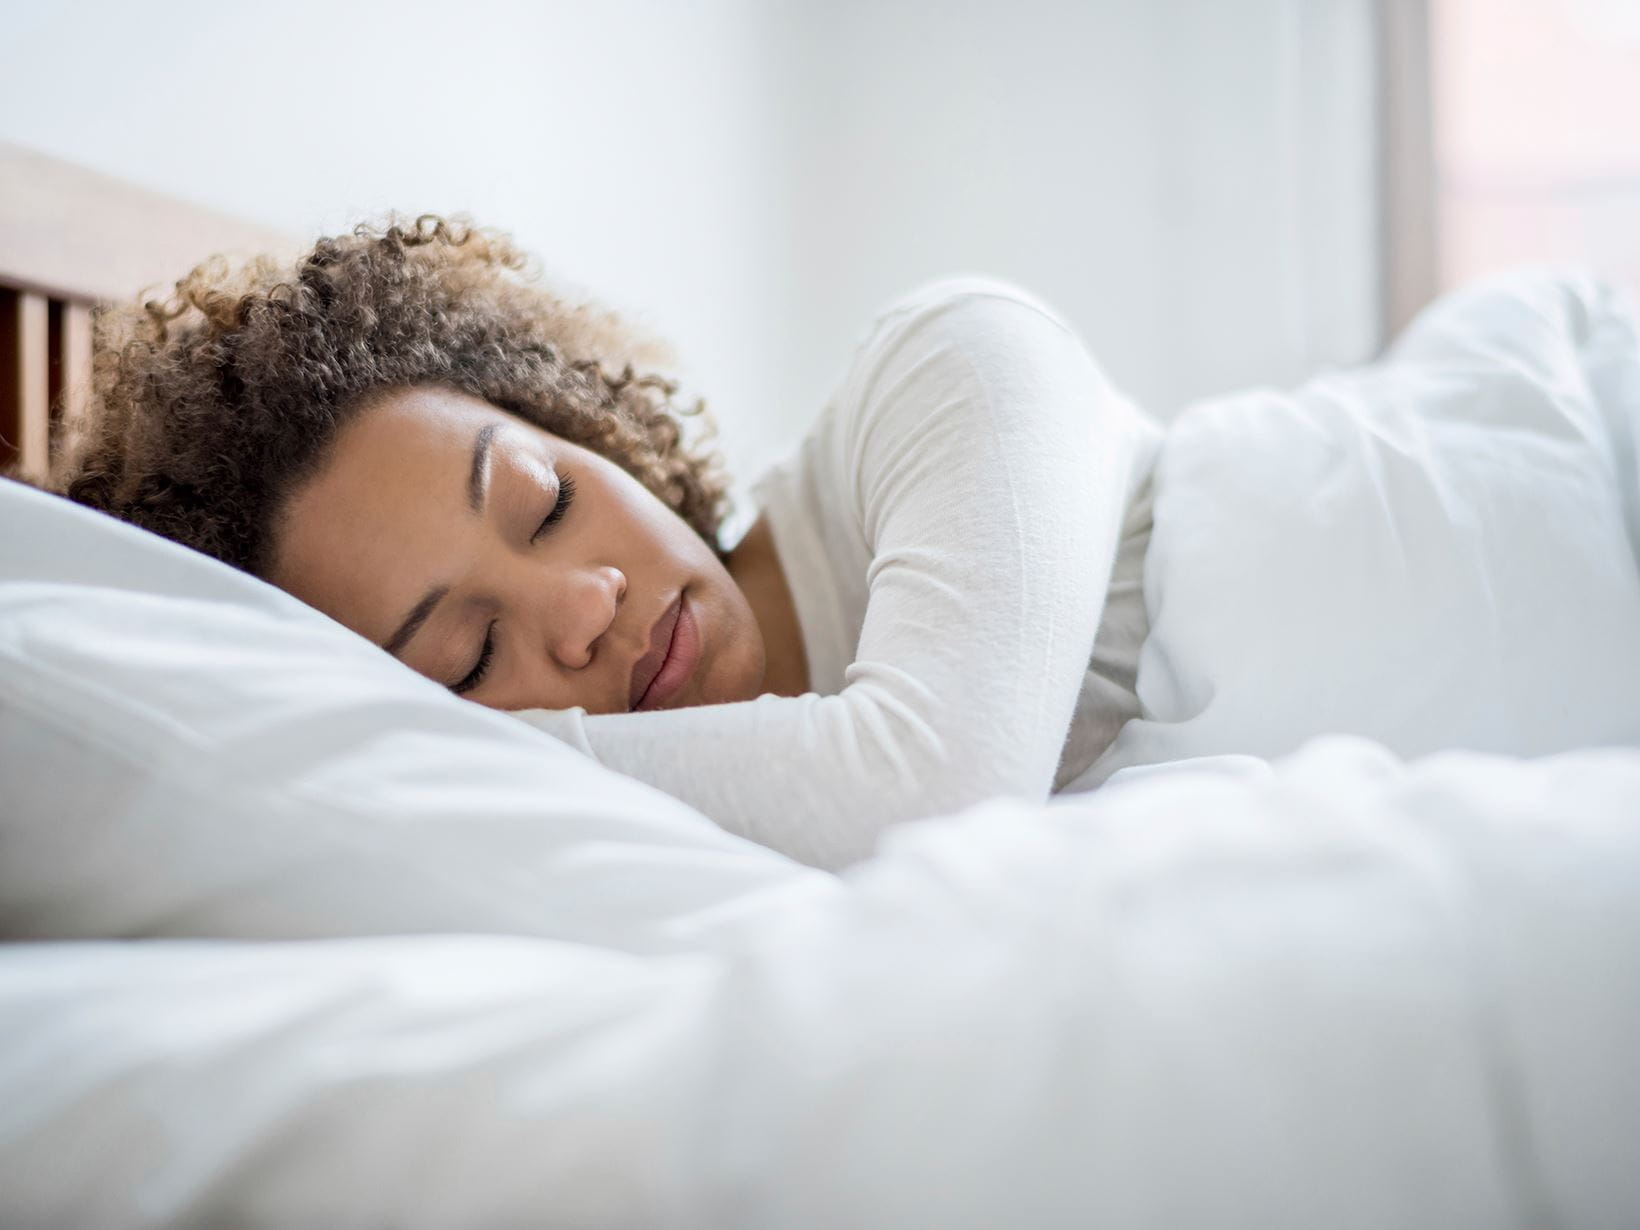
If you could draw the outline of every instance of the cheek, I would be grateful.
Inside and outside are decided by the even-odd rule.
[[[705,703],[726,703],[753,699],[760,694],[764,675],[764,649],[760,632],[749,610],[741,604],[726,613],[719,626],[718,643],[703,686]]]

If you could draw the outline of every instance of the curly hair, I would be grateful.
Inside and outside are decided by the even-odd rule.
[[[322,464],[341,427],[384,390],[425,385],[452,386],[608,458],[630,473],[714,547],[726,506],[726,485],[717,453],[686,443],[679,415],[704,415],[704,403],[675,409],[676,382],[643,368],[672,356],[657,342],[637,335],[606,309],[564,301],[540,287],[526,256],[505,233],[430,214],[404,225],[397,216],[319,241],[291,267],[263,256],[234,271],[223,257],[212,257],[177,282],[169,300],[103,306],[95,318],[91,404],[66,439],[49,484],[61,493],[264,578],[274,565],[274,533],[286,501]]]

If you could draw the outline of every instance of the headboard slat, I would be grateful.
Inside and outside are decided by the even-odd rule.
[[[49,464],[49,315],[46,297],[26,291],[0,291],[0,383],[0,435],[4,435],[4,461],[17,461],[20,472],[31,478],[44,478]]]
[[[50,409],[54,432],[60,422],[73,421],[88,404],[92,351],[91,316],[88,305],[71,301],[51,300],[49,321],[50,343]],[[55,449],[57,442],[55,434],[51,445]]]

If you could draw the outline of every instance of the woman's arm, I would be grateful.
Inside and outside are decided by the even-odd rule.
[[[817,865],[838,867],[869,854],[881,830],[897,821],[946,812],[996,794],[1047,797],[1097,629],[1136,460],[1158,430],[1114,391],[1073,333],[1039,302],[1005,283],[968,277],[931,284],[880,315],[817,430],[817,466],[834,474],[835,497],[869,550],[868,603],[857,651],[841,692],[663,712],[590,716],[579,710],[521,714],[610,766],[682,798],[733,831]],[[783,559],[786,569],[809,567],[804,560]]]

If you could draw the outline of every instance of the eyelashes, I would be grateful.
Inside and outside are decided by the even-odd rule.
[[[488,673],[494,654],[496,621],[492,621],[487,628],[477,662],[460,681],[449,687],[456,696],[466,694],[481,685]],[[564,474],[560,479],[556,498],[553,505],[529,539],[532,544],[537,543],[565,516],[574,500],[576,487],[573,478]]]
[[[573,478],[566,475],[560,478],[557,498],[553,506],[531,537],[531,543],[539,541],[547,532],[563,518],[573,502],[576,488]]]
[[[488,626],[477,663],[462,680],[451,686],[451,691],[457,695],[461,695],[474,689],[482,682],[488,671],[494,652],[494,630],[497,624],[493,620]]]

